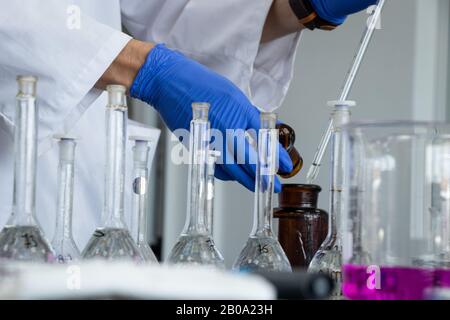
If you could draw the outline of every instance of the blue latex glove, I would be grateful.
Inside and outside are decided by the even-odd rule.
[[[317,14],[323,19],[334,24],[339,25],[343,23],[348,15],[367,9],[368,7],[377,3],[377,0],[309,0],[314,8]]]
[[[210,102],[209,118],[212,128],[220,130],[223,134],[225,144],[226,129],[241,129],[245,130],[252,129],[258,130],[260,113],[250,102],[244,94],[232,82],[176,51],[171,50],[162,45],[157,45],[150,52],[144,64],[138,73],[130,90],[131,96],[139,99],[153,106],[159,113],[169,128],[173,130],[182,128],[188,130],[192,119],[192,102]],[[255,166],[247,161],[243,164],[234,163],[230,164],[224,161],[216,166],[216,177],[222,180],[236,180],[253,192],[255,188]],[[286,151],[280,145],[279,160],[279,167],[282,172],[292,172],[292,163]],[[240,144],[239,148],[246,147],[245,155],[247,160],[251,157],[256,160],[255,151],[246,141],[244,146]],[[280,183],[276,177],[275,188],[276,193],[282,190]],[[231,152],[224,145],[225,157],[232,157]]]

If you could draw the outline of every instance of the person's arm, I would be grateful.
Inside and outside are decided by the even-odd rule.
[[[289,0],[274,0],[265,22],[261,40],[261,43],[265,43],[270,41],[284,36],[293,33],[301,31],[304,27],[294,13],[289,3]]]
[[[151,43],[132,39],[124,48],[96,84],[96,88],[103,89],[109,84],[120,84],[126,86],[131,96],[146,102],[157,110],[171,131],[179,129],[188,129],[192,116],[191,106],[193,102],[206,102],[210,104],[209,118],[211,123],[211,127],[220,131],[223,135],[223,144],[216,147],[224,157],[217,166],[216,177],[225,180],[236,180],[249,189],[254,191],[255,183],[255,165],[247,161],[251,159],[256,159],[255,150],[246,142],[237,145],[240,154],[245,153],[246,163],[241,163],[235,157],[233,144],[235,140],[225,141],[229,130],[257,130],[259,126],[259,112],[242,92],[230,81],[202,65],[173,50],[167,48],[160,44],[155,46]],[[284,149],[280,147],[279,162],[281,172],[292,172],[292,162]],[[281,189],[280,182],[276,178],[275,189],[278,193]]]
[[[149,53],[154,46],[151,42],[146,42],[132,39],[123,49],[97,82],[95,87],[102,90],[105,90],[106,86],[110,84],[117,84],[125,86],[129,90],[139,70],[144,63]]]
[[[101,94],[100,90],[93,90],[94,85],[115,58],[130,40],[130,36],[97,21],[81,11],[79,17],[73,17],[66,1],[54,0],[16,0],[3,7],[0,12],[0,117],[7,120],[13,129],[14,123],[14,105],[11,101],[11,89],[15,87],[15,76],[22,74],[29,74],[38,76],[37,95],[39,100],[40,120],[39,140],[42,153],[53,143],[52,136],[56,133],[67,133],[97,97]],[[75,23],[78,19],[80,24]]]

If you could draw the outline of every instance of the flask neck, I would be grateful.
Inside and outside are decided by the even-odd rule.
[[[206,206],[207,186],[207,158],[209,150],[210,134],[210,125],[207,116],[207,111],[197,112],[194,108],[194,120],[191,121],[190,129],[189,156],[188,196],[187,215],[186,223],[183,232],[185,234],[208,234],[207,221],[207,210]]]
[[[251,236],[266,236],[273,237],[272,226],[272,216],[273,206],[272,201],[274,189],[274,184],[277,165],[278,137],[278,130],[275,129],[276,117],[274,114],[261,114],[261,127],[258,134],[258,151],[256,171],[255,196],[255,204],[254,223]]]
[[[33,90],[29,91],[21,88],[16,98],[15,133],[15,155],[14,174],[13,197],[13,212],[11,217],[8,222],[9,225],[37,225],[35,214],[35,192],[36,174],[37,152],[37,126],[38,112],[36,104],[36,100]],[[19,87],[21,87],[20,80]]]
[[[111,228],[126,228],[123,217],[124,207],[124,191],[125,169],[126,124],[127,114],[127,110],[126,106],[120,105],[108,105],[106,109],[106,157],[105,190],[103,221],[103,226]]]
[[[60,155],[58,174],[58,187],[57,210],[55,234],[53,241],[54,243],[60,240],[68,239],[72,240],[72,223],[73,201],[74,175],[74,157],[76,142],[72,139],[64,139],[64,138],[59,141]]]

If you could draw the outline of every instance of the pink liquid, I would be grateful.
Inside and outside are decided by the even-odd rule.
[[[436,269],[434,272],[434,284],[437,288],[438,287],[450,288],[450,269]]]
[[[434,286],[435,278],[433,270],[424,268],[390,267],[380,267],[380,275],[377,282],[373,272],[369,271],[367,266],[345,265],[343,269],[344,275],[343,292],[346,297],[353,300],[420,300],[425,298],[426,290]],[[446,272],[447,278],[444,279],[450,280],[450,275]]]

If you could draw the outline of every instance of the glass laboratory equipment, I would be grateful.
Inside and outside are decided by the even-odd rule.
[[[111,85],[107,87],[108,95],[108,103],[106,107],[106,156],[105,187],[104,206],[102,218],[102,226],[96,229],[93,235],[88,242],[82,253],[82,257],[85,259],[97,258],[109,260],[132,260],[138,262],[142,261],[142,255],[131,235],[124,221],[124,194],[126,135],[127,107],[125,94],[126,90],[125,86],[115,85]]]
[[[272,200],[274,189],[274,181],[276,170],[276,160],[278,144],[278,130],[275,129],[276,121],[276,115],[273,113],[261,113],[261,124],[258,136],[258,152],[256,172],[255,198],[254,219],[253,229],[247,242],[233,266],[234,270],[254,272],[261,271],[291,271],[291,266],[286,255],[272,230]]]
[[[5,226],[0,233],[0,258],[37,262],[52,262],[54,258],[54,253],[49,243],[38,224],[35,211],[36,183],[38,112],[36,101],[36,90],[37,78],[32,76],[19,76],[17,80],[19,89],[16,97],[15,132],[15,153],[13,199],[12,213]]]
[[[278,219],[278,239],[287,256],[293,268],[307,268],[315,254],[327,236],[328,230],[328,214],[323,210],[317,208],[319,194],[322,189],[316,185],[294,184],[283,184],[282,189],[278,196],[279,207],[274,209],[274,217]]]
[[[327,104],[335,109],[332,114],[333,124],[332,139],[331,174],[330,205],[330,214],[327,238],[316,253],[309,266],[308,271],[318,273],[324,273],[329,275],[334,280],[335,284],[332,296],[333,299],[340,299],[342,296],[341,288],[342,278],[342,238],[340,220],[342,209],[342,198],[344,186],[343,184],[344,164],[343,156],[347,151],[347,146],[342,134],[342,127],[350,121],[350,107],[355,106],[355,102],[351,101],[332,101]]]
[[[51,243],[55,253],[57,263],[70,263],[80,259],[80,252],[72,236],[72,223],[73,201],[74,179],[74,163],[76,143],[74,138],[59,136],[54,137],[58,139],[59,149],[58,184],[57,209],[55,233]]]
[[[279,141],[281,145],[285,148],[289,155],[293,164],[293,170],[289,173],[278,173],[278,175],[285,179],[293,177],[299,173],[303,166],[303,159],[300,155],[298,151],[295,147],[295,142],[296,138],[294,129],[286,124],[278,123],[280,124],[275,125],[279,132]]]
[[[215,185],[215,167],[217,160],[220,156],[222,152],[215,150],[209,150],[207,157],[207,181],[206,212],[207,210],[206,217],[206,225],[209,232],[213,237],[214,212],[214,207]]]
[[[344,101],[348,100],[351,90],[364,58],[380,19],[386,0],[378,0],[376,7],[367,23],[365,30],[357,50],[353,58],[353,61],[345,79],[338,101]],[[333,122],[333,118],[331,118],[328,124],[328,126],[319,144],[310,167],[307,174],[307,180],[309,184],[315,181],[319,173],[320,167],[328,145],[332,135],[334,123]]]
[[[134,141],[133,152],[133,178],[132,209],[132,223],[131,230],[136,230],[136,243],[142,254],[144,262],[148,262],[157,263],[158,261],[155,255],[149,245],[146,237],[148,212],[147,213],[148,195],[149,171],[148,167],[149,145],[148,147],[149,141],[146,137],[130,137],[130,140]]]
[[[205,103],[192,103],[193,117],[190,126],[189,154],[190,158],[189,166],[188,187],[188,199],[186,223],[183,230],[171,252],[167,260],[169,264],[192,265],[206,265],[220,268],[224,268],[224,261],[222,256],[216,247],[207,225],[207,157],[209,152],[210,134],[210,124],[208,120],[209,104]]]
[[[344,195],[342,224],[343,236],[343,268],[344,276],[343,291],[346,297],[352,299],[396,299],[423,299],[429,296],[428,291],[450,286],[449,224],[450,220],[450,125],[431,123],[409,122],[384,122],[382,123],[360,123],[348,125],[344,131],[344,137],[348,144],[348,150],[345,161],[347,170],[344,178],[346,187]]]

